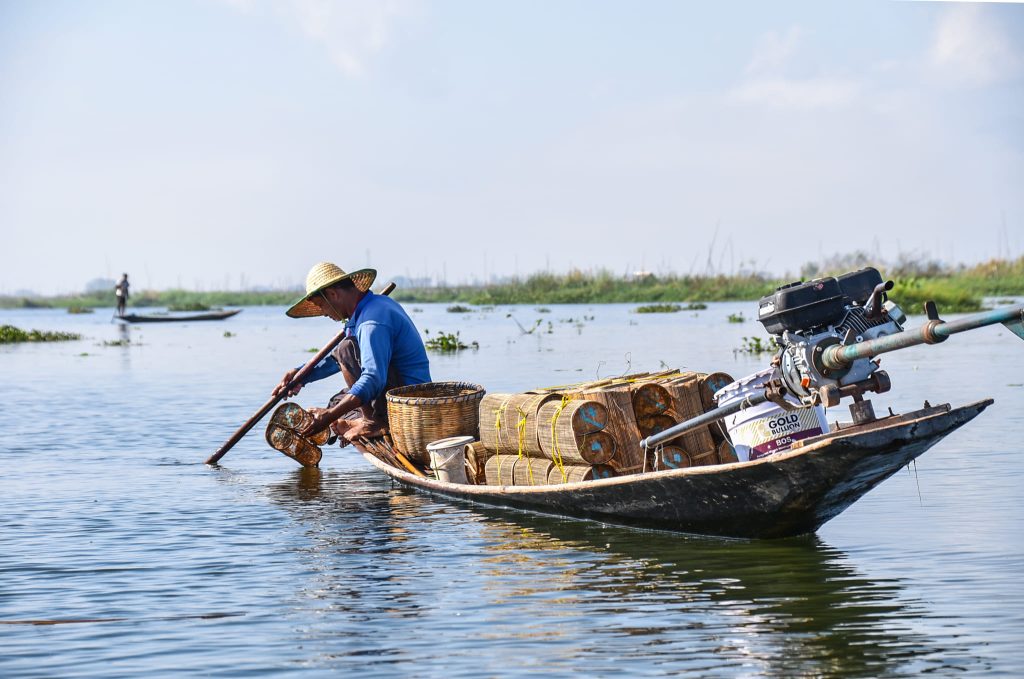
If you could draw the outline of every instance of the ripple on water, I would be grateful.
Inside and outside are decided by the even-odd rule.
[[[1015,442],[1024,390],[1011,388],[987,353],[959,352],[956,369],[977,379],[950,394],[942,381],[893,358],[886,365],[917,406],[922,397],[959,401],[992,394],[998,406],[921,458],[916,469],[896,475],[813,537],[769,542],[711,540],[439,501],[396,488],[348,450],[328,449],[323,470],[304,471],[267,448],[257,430],[236,446],[218,469],[200,463],[265,400],[267,384],[277,381],[282,356],[321,343],[323,329],[271,321],[280,310],[250,309],[230,322],[239,342],[211,342],[198,325],[145,332],[145,345],[87,362],[22,360],[13,352],[0,352],[0,375],[23,385],[0,413],[0,451],[6,464],[0,478],[0,676],[137,676],[144,673],[222,675],[358,672],[362,675],[473,676],[514,675],[895,676],[935,673],[1014,674],[1024,661],[1019,640],[1024,629],[1020,524],[1024,494]],[[657,368],[660,360],[745,374],[757,366],[720,353],[737,330],[723,320],[745,305],[715,305],[703,316],[685,319],[687,343],[665,343],[666,318],[654,334],[628,324],[630,306],[586,308],[601,319],[580,331],[523,340],[492,319],[466,319],[463,334],[481,342],[481,352],[433,363],[439,379],[471,376],[495,391],[552,383],[551,355],[589,377],[599,360],[618,369],[627,350],[636,369]],[[416,321],[432,329],[450,320],[444,309],[428,306]],[[304,405],[327,399],[331,385],[311,385],[299,398]],[[553,308],[553,315],[580,316],[581,307]]]

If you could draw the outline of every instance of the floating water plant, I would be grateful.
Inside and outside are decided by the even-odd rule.
[[[506,314],[506,318],[512,318],[513,320],[519,328],[522,334],[533,334],[536,329],[541,325],[543,319],[537,319],[532,327],[528,329],[521,324],[511,313]]]
[[[425,341],[425,347],[430,350],[442,353],[451,353],[471,348],[476,349],[480,348],[478,342],[473,342],[468,345],[462,342],[458,332],[454,333],[443,333],[443,332]]]
[[[78,305],[72,305],[68,307],[67,312],[70,314],[90,314],[94,313],[94,308],[86,307]]]
[[[235,333],[226,330],[223,334],[223,337],[228,338],[235,337],[236,335]]]
[[[34,342],[48,342],[77,340],[81,339],[81,335],[76,333],[32,330],[26,331],[10,325],[0,326],[0,344],[11,343]]]
[[[454,305],[450,306],[446,309],[450,313],[469,313],[473,311],[473,309],[459,304]]]
[[[544,307],[539,307],[534,310],[538,313],[550,313],[550,308]]]
[[[707,310],[707,305],[702,302],[689,302],[684,308],[691,311],[702,310]]]
[[[763,340],[759,337],[742,337],[743,341],[740,347],[734,350],[734,354],[742,353],[752,355],[759,355],[765,353],[771,353],[777,351],[778,347],[774,339]]]
[[[746,321],[745,317],[742,313],[736,313],[730,314],[727,318],[729,323],[742,323]]]
[[[680,311],[684,308],[681,305],[672,303],[658,303],[639,306],[633,311],[636,313],[675,313]]]

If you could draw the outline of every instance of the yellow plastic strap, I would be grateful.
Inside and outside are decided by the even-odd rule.
[[[517,423],[518,441],[518,454],[519,460],[523,460],[524,452],[525,437],[527,421],[527,413],[518,406],[515,406],[519,414],[519,419]],[[530,485],[535,485],[532,470],[532,465],[528,462],[528,478]]]
[[[562,400],[551,419],[551,430],[553,445],[552,460],[561,473],[562,477],[563,483],[567,481],[567,476],[558,444],[556,424],[561,413],[570,400],[568,396],[563,394]]]
[[[495,417],[495,452],[501,454],[503,451],[501,431],[502,425],[502,417],[505,412],[511,399],[507,399],[501,403],[501,405],[494,411]]]

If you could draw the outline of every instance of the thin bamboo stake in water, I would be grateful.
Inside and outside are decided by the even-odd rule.
[[[344,329],[333,338],[305,365],[300,369],[282,392],[269,400],[248,420],[212,455],[206,460],[204,464],[215,464],[236,444],[276,405],[281,401],[294,386],[302,384],[302,380],[346,337]],[[395,289],[396,284],[392,282],[379,294],[388,295]]]

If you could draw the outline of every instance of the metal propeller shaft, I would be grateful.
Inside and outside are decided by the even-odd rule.
[[[828,346],[824,351],[822,357],[822,365],[829,370],[842,370],[858,359],[870,358],[880,354],[923,344],[934,344],[944,341],[954,334],[999,323],[1003,324],[1015,334],[1024,339],[1024,304],[982,312],[947,322],[933,317],[921,326],[913,330],[908,330],[853,344]]]

